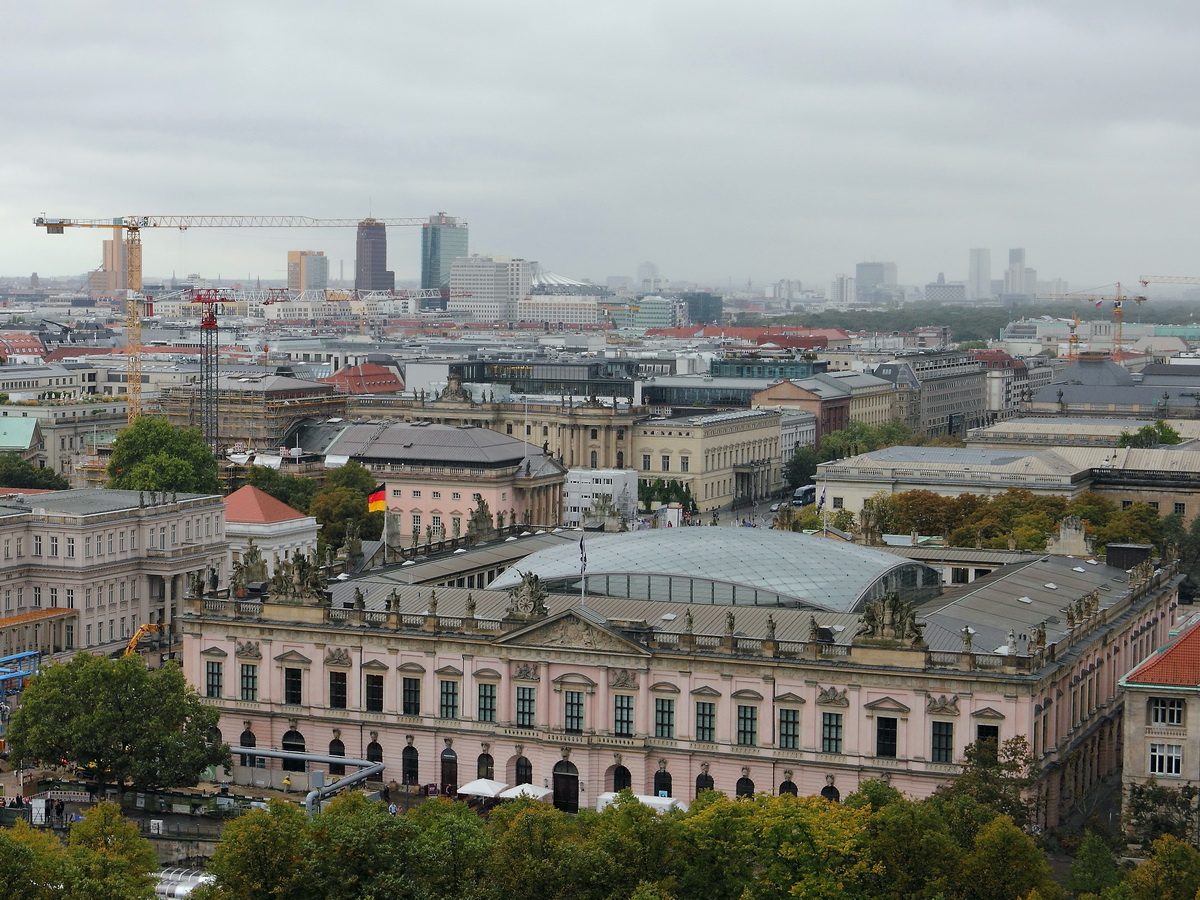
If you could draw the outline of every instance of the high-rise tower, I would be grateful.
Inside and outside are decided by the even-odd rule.
[[[294,292],[309,290],[325,290],[328,286],[328,273],[329,261],[322,251],[304,250],[306,251],[289,251],[287,257],[288,290]]]
[[[429,222],[422,227],[421,288],[425,290],[436,290],[449,286],[451,266],[456,258],[468,256],[468,226],[455,218],[442,213],[429,217]]]
[[[967,287],[967,297],[971,300],[985,299],[992,296],[991,283],[991,258],[990,249],[984,248],[974,248],[969,251],[969,271]]]
[[[387,250],[386,225],[368,217],[358,224],[356,251],[355,289],[367,291],[384,290],[393,290],[395,285],[394,272],[387,270],[386,256]]]

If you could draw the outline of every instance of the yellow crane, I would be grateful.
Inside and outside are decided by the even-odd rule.
[[[138,645],[142,638],[148,634],[154,632],[161,632],[165,629],[163,625],[155,623],[146,623],[139,626],[130,639],[123,655],[128,656],[133,655],[137,650]]]
[[[1123,324],[1124,316],[1123,303],[1130,299],[1139,305],[1146,300],[1145,296],[1128,296],[1123,294],[1121,285],[1118,281],[1115,294],[1066,293],[1068,294],[1039,294],[1037,299],[1064,300],[1091,300],[1097,308],[1107,301],[1113,302],[1112,322],[1113,326],[1113,343],[1112,358],[1120,364],[1123,351]],[[1071,331],[1070,342],[1078,343],[1075,328],[1080,323],[1077,316]]]
[[[1175,284],[1200,284],[1200,277],[1196,276],[1174,276],[1152,275],[1144,275],[1139,278],[1140,283],[1144,286],[1154,283]]]
[[[51,217],[43,215],[33,219],[33,225],[46,229],[47,234],[64,234],[66,228],[113,228],[114,241],[123,242],[125,247],[126,286],[129,292],[127,299],[127,421],[132,422],[142,414],[141,381],[142,344],[141,339],[142,318],[150,299],[143,296],[141,228],[174,228],[180,230],[195,228],[260,227],[355,227],[364,223],[388,226],[425,226],[430,220],[426,217],[347,219],[329,219],[300,216],[247,216],[225,215],[203,216],[127,216],[98,219]]]

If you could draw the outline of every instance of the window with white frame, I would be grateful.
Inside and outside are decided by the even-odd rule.
[[[1165,744],[1151,743],[1149,754],[1149,774],[1154,775],[1177,776],[1181,774],[1182,766],[1182,745],[1176,744]]]
[[[1185,704],[1182,699],[1166,698],[1151,698],[1151,724],[1177,726],[1183,724]]]

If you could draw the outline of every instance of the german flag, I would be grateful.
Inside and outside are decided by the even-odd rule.
[[[386,502],[386,484],[381,484],[368,496],[368,509],[370,512],[379,511],[385,511],[387,507]]]

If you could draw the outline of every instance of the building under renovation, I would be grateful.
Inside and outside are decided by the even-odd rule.
[[[334,385],[277,375],[228,375],[217,378],[218,444],[222,447],[261,449],[275,449],[281,446],[284,436],[291,426],[306,418],[322,419],[345,416],[347,395]],[[162,412],[175,427],[199,427],[201,412],[200,384],[188,384],[165,388],[160,401]]]

